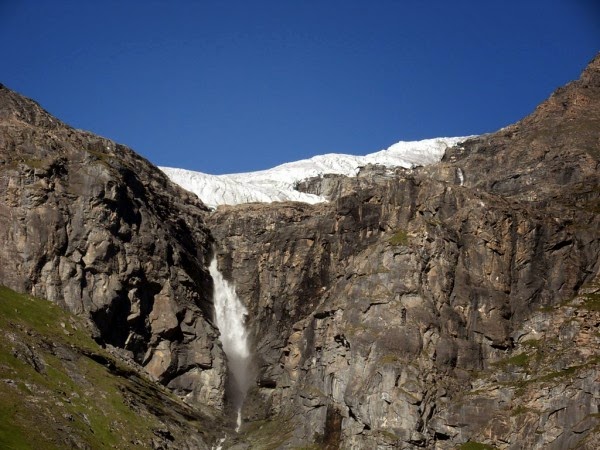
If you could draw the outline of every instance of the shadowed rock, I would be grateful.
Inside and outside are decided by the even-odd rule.
[[[214,344],[218,334],[212,324],[211,280],[206,268],[211,239],[203,219],[206,209],[196,197],[172,184],[161,171],[126,147],[84,131],[76,130],[55,119],[34,102],[2,87],[0,96],[0,283],[19,291],[46,298],[73,312],[91,317],[98,328],[102,342],[124,349],[154,377],[174,389],[192,403],[198,402],[223,407],[224,359],[220,347]]]

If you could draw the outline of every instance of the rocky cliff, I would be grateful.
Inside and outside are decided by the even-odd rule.
[[[329,196],[330,202],[314,205],[295,203],[251,204],[222,207],[210,213],[197,198],[170,183],[159,170],[124,146],[62,124],[31,101],[0,87],[0,283],[17,291],[46,298],[92,321],[97,338],[111,353],[172,390],[189,404],[226,411],[226,363],[212,319],[212,283],[207,267],[214,247],[221,270],[232,283],[249,311],[247,322],[253,345],[253,385],[245,401],[241,432],[222,425],[217,413],[195,415],[178,404],[178,416],[205,420],[212,433],[199,434],[187,425],[165,428],[178,437],[189,433],[200,448],[225,433],[222,448],[281,448],[590,449],[599,448],[600,349],[600,56],[589,65],[579,80],[559,89],[526,119],[493,134],[471,139],[448,150],[441,164],[409,170],[367,166],[356,177],[328,176],[299,183],[300,191]],[[162,434],[160,445],[178,447]]]
[[[0,85],[0,283],[17,291],[49,299],[71,312],[91,318],[97,329],[97,338],[106,345],[122,349],[122,353],[144,367],[148,374],[193,404],[209,405],[219,409],[223,407],[225,362],[212,321],[212,283],[206,267],[211,248],[211,236],[202,219],[207,210],[197,198],[171,183],[161,171],[129,149],[112,141],[70,127],[51,116],[34,102]]]
[[[249,443],[279,446],[315,444],[323,448],[464,448],[553,449],[598,448],[599,351],[600,239],[600,56],[590,64],[578,81],[558,90],[527,119],[493,134],[472,139],[448,151],[442,163],[412,171],[367,167],[357,178],[327,177],[302,182],[299,189],[330,197],[330,204],[258,204],[219,208],[207,221],[217,241],[220,264],[250,310],[249,324],[254,341],[257,383],[244,410]],[[276,436],[265,437],[265,422],[278,422]]]

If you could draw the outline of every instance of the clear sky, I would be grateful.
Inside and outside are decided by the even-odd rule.
[[[276,0],[118,1],[0,0],[0,83],[36,100],[53,114],[77,128],[89,130],[128,145],[158,165],[187,168],[215,174],[263,169],[285,162],[330,152],[364,154],[384,148],[397,141],[492,132],[526,116],[557,87],[576,78],[600,48],[600,2],[596,0],[419,0]]]

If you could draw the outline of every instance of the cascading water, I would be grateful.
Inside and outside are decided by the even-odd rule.
[[[215,320],[221,335],[222,346],[227,358],[229,374],[229,395],[237,415],[237,422],[236,433],[241,428],[241,410],[246,394],[251,382],[250,369],[250,356],[247,331],[245,327],[245,317],[247,310],[238,297],[233,286],[224,279],[217,266],[216,256],[209,265],[209,271],[213,279],[214,285],[213,301],[215,308]]]

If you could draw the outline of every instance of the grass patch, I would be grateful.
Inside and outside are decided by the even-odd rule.
[[[394,246],[406,246],[408,243],[408,233],[404,230],[399,230],[394,233],[394,235],[389,239],[389,243]]]
[[[38,333],[48,338],[51,343],[57,340],[81,349],[101,350],[89,335],[82,321],[68,313],[52,302],[17,293],[3,286],[0,286],[0,327],[5,328],[9,323],[28,330],[32,333]]]
[[[568,377],[573,375],[586,366],[583,365],[581,366],[572,366],[559,371],[556,371],[543,375],[537,379],[539,381],[545,382],[555,380],[553,379]]]
[[[29,158],[23,158],[22,163],[31,168],[36,169],[42,169],[45,165],[45,161],[41,159]]]
[[[136,440],[148,442],[156,421],[141,421],[139,416],[125,405],[118,385],[119,377],[111,376],[106,367],[81,354],[104,353],[84,331],[85,325],[52,303],[14,292],[0,286],[0,327],[5,333],[5,338],[0,341],[0,377],[4,380],[18,380],[27,384],[25,394],[10,383],[0,384],[0,403],[5,406],[0,412],[0,422],[3,428],[2,448],[62,448],[76,446],[83,443],[94,448],[118,447],[123,448],[136,448],[130,443]],[[45,363],[42,372],[15,354],[32,352]],[[61,348],[70,353],[64,360],[53,354],[56,348]],[[119,422],[129,427],[121,434],[116,432],[115,426]],[[12,444],[6,436],[14,436]],[[108,361],[111,355],[103,354]]]
[[[545,313],[550,313],[554,311],[555,307],[550,305],[546,306],[542,306],[537,309],[538,312]]]
[[[114,170],[111,163],[112,159],[111,155],[108,154],[97,150],[91,149],[86,149],[88,153],[96,159],[96,161],[110,170]]]
[[[533,350],[538,350],[543,347],[544,343],[541,339],[538,340],[534,339],[530,339],[520,343],[520,345],[526,348]]]
[[[395,442],[399,441],[399,437],[395,434],[389,431],[382,429],[378,429],[373,433],[377,434],[382,437],[386,440],[391,442]]]
[[[386,354],[379,359],[379,363],[383,365],[386,364],[394,364],[398,363],[399,359],[397,355],[393,354]]]
[[[302,389],[301,394],[304,393],[307,397],[312,398],[326,398],[326,394],[319,389],[314,386],[310,385],[307,385]]]
[[[17,429],[11,425],[18,410],[18,406],[13,403],[5,403],[4,398],[3,401],[0,405],[0,426],[0,448],[7,449],[28,449],[32,448],[28,443],[25,437],[26,436],[23,430]]]
[[[497,450],[497,448],[493,446],[477,442],[474,442],[470,441],[465,443],[464,443],[457,447],[457,450]]]
[[[352,337],[363,334],[370,330],[371,329],[362,323],[360,323],[352,324],[348,323],[344,328],[344,331],[347,336]]]
[[[274,450],[280,448],[280,446],[292,437],[293,433],[292,425],[290,420],[284,417],[275,417],[267,420],[262,420],[248,423],[243,431],[246,438],[253,448],[264,450]]]
[[[529,361],[529,357],[526,353],[522,353],[511,357],[507,360],[507,364],[519,367],[526,367]]]
[[[588,310],[597,312],[600,311],[600,293],[596,293],[592,294],[588,294],[584,295],[585,299],[582,305],[582,307]]]
[[[204,427],[208,438],[217,431],[211,421],[183,404],[171,394],[150,381],[97,345],[87,334],[87,328],[83,320],[66,312],[51,302],[16,293],[4,287],[0,287],[0,448],[15,449],[109,448],[130,449],[152,448],[152,441],[156,439],[156,430],[165,428],[164,423],[174,423],[196,433]],[[178,436],[182,441],[190,436],[186,431]]]
[[[524,352],[517,355],[492,363],[492,365],[501,368],[505,368],[509,366],[524,368],[528,367],[529,363],[530,357],[527,353]]]

